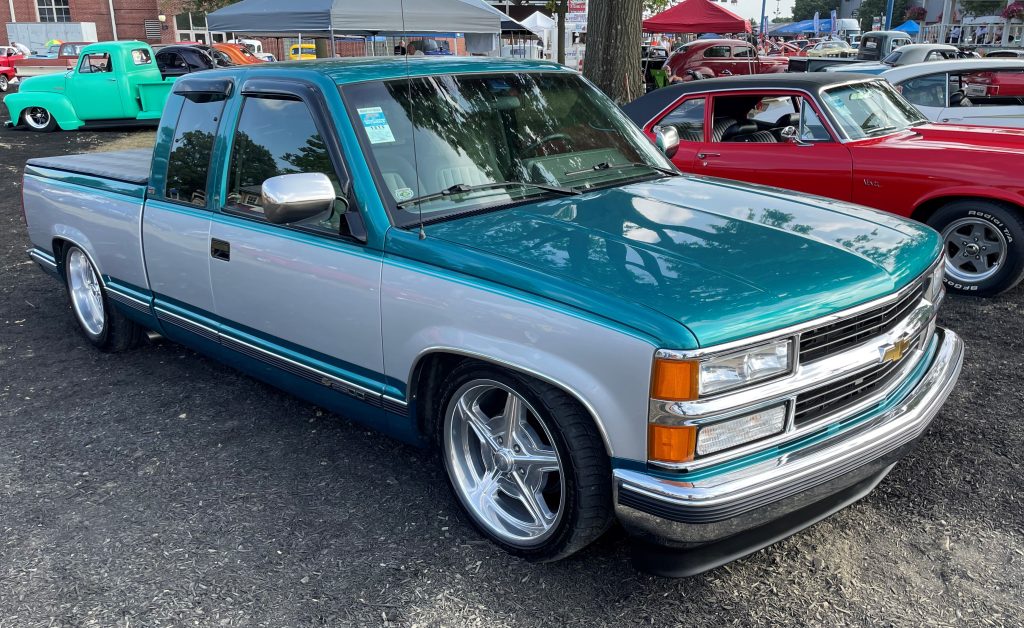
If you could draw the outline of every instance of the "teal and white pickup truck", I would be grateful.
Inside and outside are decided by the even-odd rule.
[[[155,151],[35,159],[26,166],[23,195],[33,260],[67,285],[74,316],[86,338],[103,351],[129,349],[151,330],[397,438],[436,447],[458,502],[482,534],[510,553],[541,562],[565,557],[595,540],[617,519],[633,534],[637,565],[663,575],[690,575],[741,557],[816,522],[868,493],[925,432],[958,378],[964,348],[956,335],[935,325],[943,293],[940,237],[925,226],[862,207],[776,189],[680,174],[612,102],[573,72],[546,62],[427,57],[290,63],[215,70],[178,79],[162,116]],[[659,137],[665,153],[678,143],[668,130]]]
[[[22,79],[19,92],[5,96],[4,101],[9,113],[8,125],[25,127],[35,131],[73,130],[88,126],[121,126],[129,124],[157,124],[175,78],[164,78],[156,64],[153,51],[148,44],[140,41],[119,41],[91,44],[84,47],[73,68],[66,71]]]

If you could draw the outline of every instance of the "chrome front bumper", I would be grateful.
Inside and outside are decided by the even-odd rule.
[[[937,344],[916,384],[888,409],[844,429],[828,430],[801,447],[789,447],[758,461],[718,473],[710,469],[689,481],[676,481],[633,470],[614,470],[616,514],[623,525],[643,542],[675,548],[689,548],[718,542],[807,510],[807,519],[802,526],[791,522],[789,535],[865,495],[912,446],[932,422],[956,383],[963,361],[963,343],[955,333],[939,328],[936,333]],[[812,513],[808,508],[840,494],[848,495],[855,485],[866,489],[825,513],[819,508]],[[754,551],[781,538],[776,535],[771,540],[728,552],[731,557],[706,564],[695,574]]]

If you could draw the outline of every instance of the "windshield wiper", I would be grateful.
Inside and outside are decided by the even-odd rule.
[[[594,166],[574,171],[565,172],[563,176],[574,176],[591,172],[607,170],[612,168],[627,167],[641,167],[646,168],[672,176],[677,176],[681,173],[670,169],[656,166],[643,162],[628,162],[622,163],[600,162]]]
[[[893,131],[899,130],[898,126],[882,126],[880,127],[876,127],[866,130],[866,133],[870,136],[881,135]]]
[[[456,184],[436,193],[425,194],[396,205],[400,209],[404,209],[409,206],[455,195],[507,187],[529,187],[565,195],[578,195],[582,192],[573,189],[529,182],[517,181],[496,181],[477,185]]]

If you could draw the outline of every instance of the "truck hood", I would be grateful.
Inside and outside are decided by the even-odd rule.
[[[925,271],[941,251],[939,235],[925,226],[862,207],[776,189],[702,177],[682,176],[624,186],[428,225],[425,240],[405,236],[393,252],[555,300],[639,331],[662,347],[691,348],[714,345],[768,332],[832,313],[894,292]]]

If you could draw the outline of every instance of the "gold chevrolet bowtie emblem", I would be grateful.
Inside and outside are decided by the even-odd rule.
[[[899,362],[909,350],[911,345],[911,341],[909,337],[902,337],[894,343],[880,348],[882,353],[881,360],[882,363],[893,362]]]

